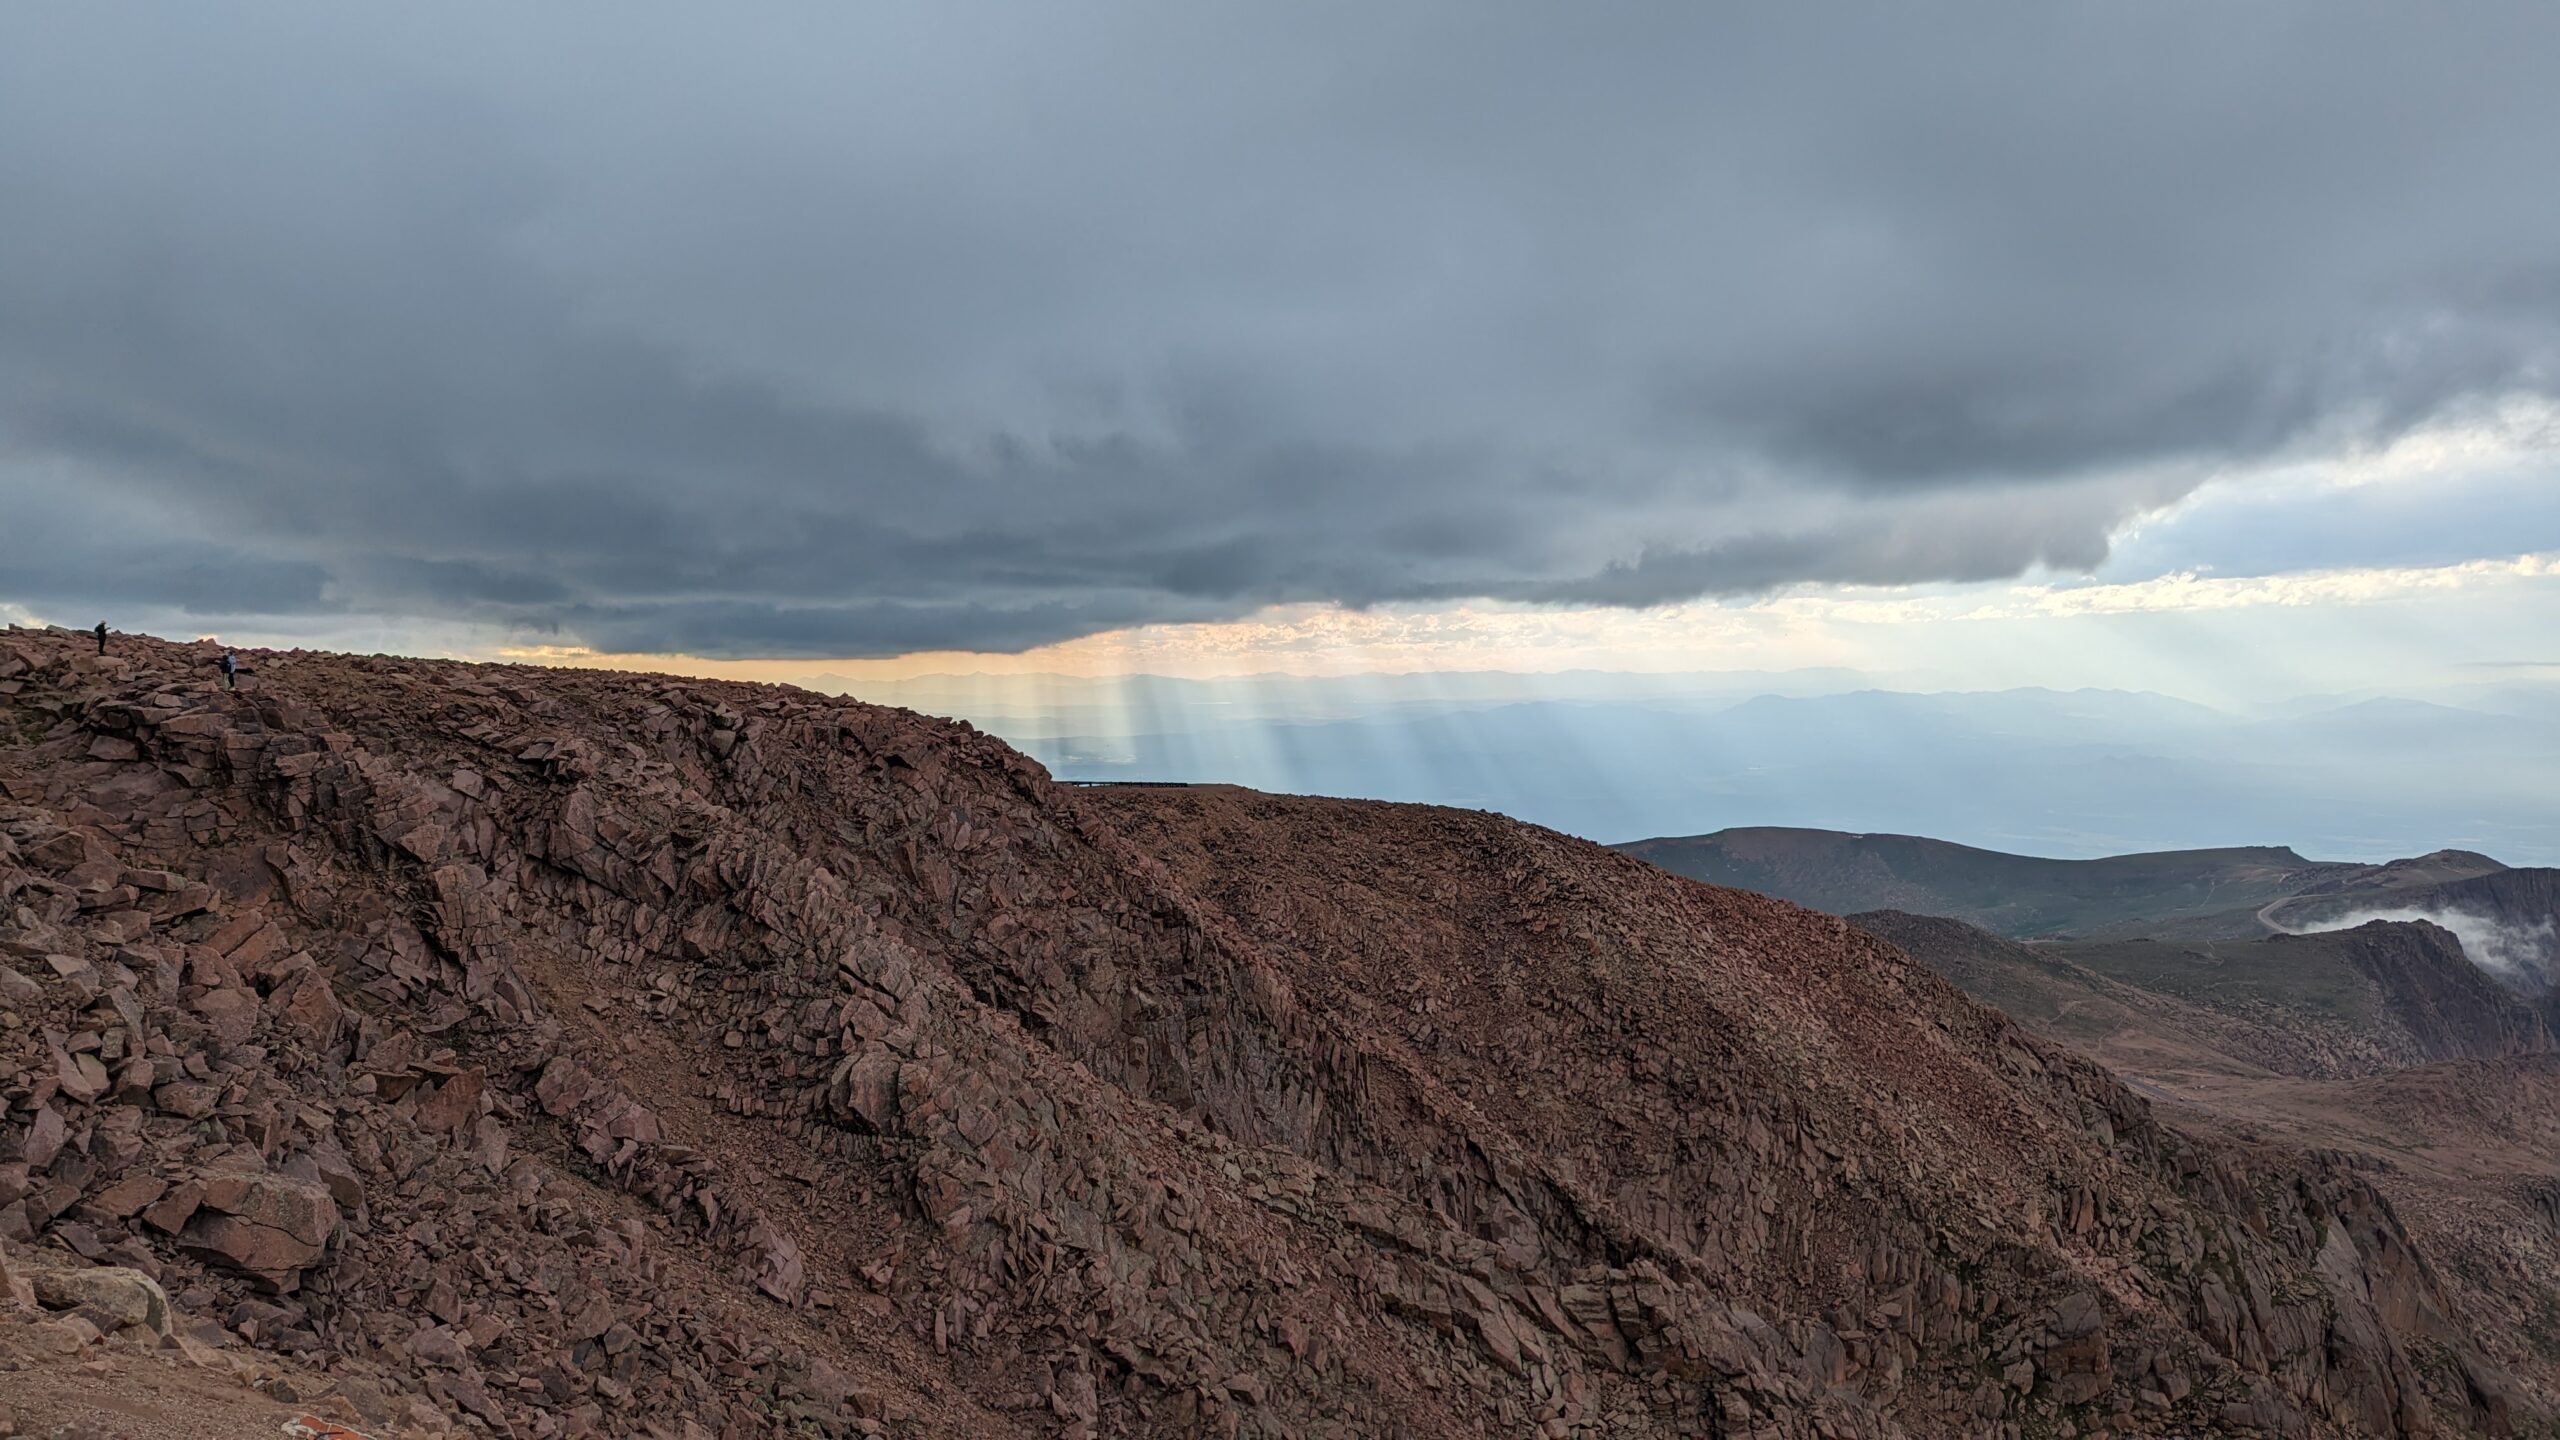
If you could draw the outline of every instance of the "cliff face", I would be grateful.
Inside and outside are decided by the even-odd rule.
[[[2334,936],[2347,961],[2369,978],[2376,989],[2375,1011],[2408,1065],[2440,1060],[2540,1053],[2552,1049],[2553,1041],[2539,1014],[2468,959],[2456,935],[2432,923],[2374,921]],[[2291,948],[2331,940],[2331,936],[2277,936],[2264,944]]]
[[[14,631],[0,642],[0,1005],[0,1237],[59,1267],[97,1261],[158,1275],[181,1335],[315,1368],[364,1419],[528,1435],[660,1433],[1670,1435],[2190,1434],[2500,1434],[2509,1402],[2381,1196],[2327,1160],[2192,1141],[2092,1064],[2034,1038],[1870,937],[1794,907],[1675,879],[1612,852],[1483,815],[1194,791],[1078,795],[968,728],[798,692],[638,677],[307,655],[258,655],[234,694],[187,648],[133,640],[102,662],[68,636]]]
[[[2418,903],[2450,912],[2480,915],[2497,927],[2497,940],[2520,988],[2537,995],[2547,1010],[2560,1015],[2560,868],[2532,867],[2449,881],[2421,893]]]
[[[2418,917],[2455,929],[2475,962],[2549,1014],[2560,1018],[2560,868],[2529,867],[2429,878],[2388,888],[2341,893],[2309,892],[2267,909],[2269,921],[2297,930],[2351,923],[2366,916]]]

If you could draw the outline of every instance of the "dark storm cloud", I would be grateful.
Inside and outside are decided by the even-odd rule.
[[[0,510],[0,602],[499,624],[602,648],[801,655],[1024,645],[1136,622],[1219,618],[1271,601],[1511,598],[1628,605],[1821,581],[1969,579],[2096,564],[2116,530],[2235,460],[2385,437],[2475,398],[2558,388],[2560,193],[2540,178],[2560,132],[2560,11],[2537,6],[1904,7],[1874,12],[1477,6],[935,6],[635,16],[619,9],[31,8],[0,22]]]
[[[2038,566],[2060,571],[2091,571],[2108,558],[2110,527],[2126,513],[2151,510],[2177,498],[2185,483],[2173,476],[2155,476],[2146,483],[2120,480],[2021,482],[1877,499],[1821,524],[1791,531],[1764,530],[1742,533],[1696,548],[1649,543],[1630,561],[1611,562],[1594,575],[1561,581],[1533,594],[1533,599],[1583,605],[1646,606],[1692,597],[1746,595],[1804,581],[1882,586],[1922,578],[1962,582],[2011,577]]]

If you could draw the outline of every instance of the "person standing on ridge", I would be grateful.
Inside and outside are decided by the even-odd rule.
[[[227,689],[236,690],[236,677],[237,667],[234,654],[226,649],[219,662],[219,666]]]
[[[106,654],[108,630],[106,623],[102,620],[94,628],[97,645],[97,653],[102,656]]]

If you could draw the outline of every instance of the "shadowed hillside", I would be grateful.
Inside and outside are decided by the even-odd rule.
[[[2152,1073],[2183,1054],[2189,1062],[2323,1079],[2377,1074],[2441,1060],[2545,1053],[2556,1044],[2538,1010],[2470,962],[2452,934],[2427,922],[2372,922],[2354,929],[2241,941],[2015,942],[1951,919],[1887,911],[1848,916],[1850,922],[1890,941],[1980,999],[2125,1071]]]
[[[2400,886],[2380,894],[2350,889],[2343,893],[2312,891],[2269,910],[2269,919],[2288,926],[2326,928],[2355,923],[2369,916],[2422,917],[2454,928],[2475,960],[2517,991],[2540,998],[2555,1017],[2560,1017],[2560,868],[2514,868]]]

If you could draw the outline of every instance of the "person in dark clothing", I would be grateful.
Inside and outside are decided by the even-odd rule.
[[[237,667],[236,660],[232,652],[226,650],[220,660],[219,665],[227,688],[236,690],[236,679]]]
[[[108,627],[105,622],[101,620],[94,629],[97,645],[97,654],[102,655],[106,654],[107,646]]]

